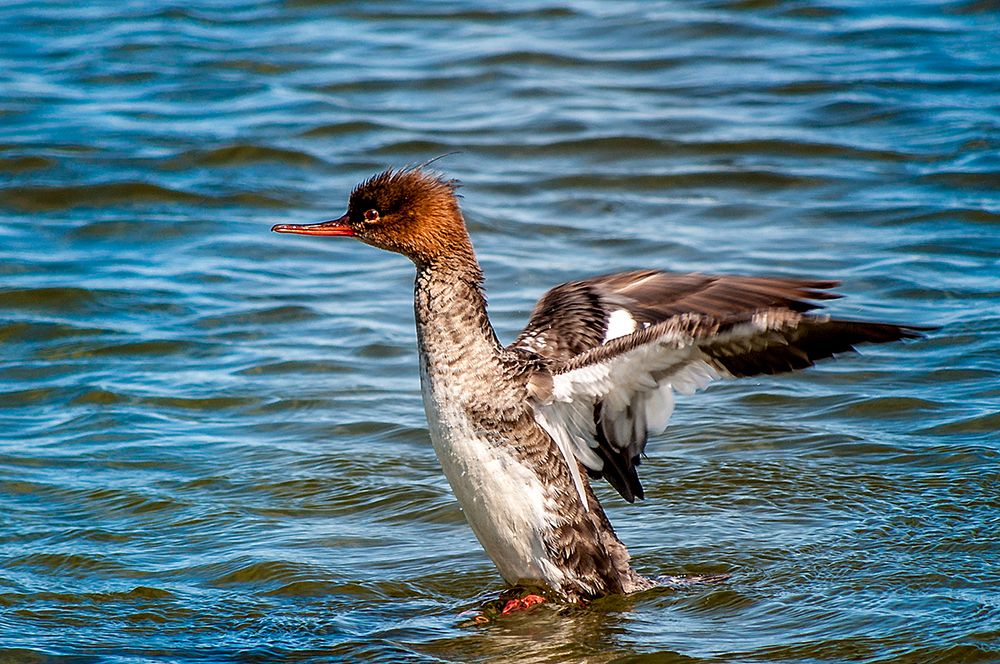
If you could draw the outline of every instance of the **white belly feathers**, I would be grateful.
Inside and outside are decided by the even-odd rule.
[[[564,573],[548,560],[542,535],[549,531],[559,512],[536,474],[521,463],[501,445],[484,438],[484,432],[475,426],[446,385],[436,385],[421,362],[421,381],[423,398],[433,446],[452,489],[474,533],[507,582],[513,584],[538,580],[559,589]]]

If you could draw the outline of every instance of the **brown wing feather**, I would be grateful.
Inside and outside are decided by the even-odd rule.
[[[826,290],[839,285],[837,281],[804,279],[676,274],[653,270],[641,270],[607,275],[567,283],[553,288],[539,300],[525,329],[510,347],[528,350],[551,362],[551,372],[558,373],[600,362],[658,338],[664,325],[686,325],[708,359],[721,370],[738,377],[778,373],[811,367],[816,361],[854,350],[857,343],[880,343],[921,336],[919,327],[832,319],[805,313],[823,306],[816,302],[841,297]],[[596,454],[603,460],[602,470],[587,469],[591,477],[604,477],[630,503],[644,494],[636,469],[646,442],[644,430],[628,441],[618,441],[602,417],[602,401],[594,404]],[[749,342],[725,337],[725,332],[763,312],[781,320],[781,324]],[[640,327],[634,334],[604,342],[610,314],[617,309],[627,310]]]
[[[538,301],[526,327],[509,348],[528,350],[550,360],[564,360],[601,344],[604,338],[608,313],[599,293],[588,280],[565,283],[550,290]]]
[[[801,313],[821,306],[812,301],[834,299],[840,295],[824,291],[839,284],[835,281],[668,273],[657,270],[639,270],[606,275],[565,283],[550,290],[536,304],[527,326],[510,347],[531,350],[550,360],[563,360],[600,345],[604,339],[610,313],[617,309],[625,309],[641,324],[653,325],[679,314],[698,314],[722,320],[730,319],[740,314],[768,308],[785,308]]]
[[[613,292],[624,307],[645,317],[651,322],[657,322],[678,314],[699,314],[725,320],[738,313],[768,308],[786,308],[800,312],[811,310],[820,306],[810,300],[829,300],[840,296],[824,291],[838,285],[837,281],[731,276],[717,276],[698,274],[673,274],[657,271],[643,271],[610,276],[599,283]]]
[[[764,335],[756,342],[748,345],[702,344],[701,348],[718,366],[736,377],[746,377],[765,374],[769,375],[807,368],[814,365],[818,361],[838,354],[855,351],[858,344],[865,343],[884,343],[905,339],[920,338],[920,333],[934,328],[835,319],[807,315],[799,318],[796,323],[776,335]]]

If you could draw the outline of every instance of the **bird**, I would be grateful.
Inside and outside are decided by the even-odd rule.
[[[414,308],[421,388],[431,443],[468,524],[508,585],[535,589],[556,601],[583,603],[606,595],[634,593],[658,584],[638,573],[590,484],[604,478],[628,503],[645,498],[638,471],[649,437],[663,433],[674,406],[674,393],[690,394],[713,381],[799,370],[863,344],[918,338],[926,327],[840,319],[818,312],[839,282],[830,280],[669,272],[657,269],[640,269],[575,280],[552,288],[537,303],[524,330],[508,346],[501,343],[489,319],[482,275],[456,194],[460,183],[422,165],[387,169],[368,178],[352,189],[344,216],[315,224],[275,224],[273,232],[314,236],[343,236],[408,257],[415,265]]]

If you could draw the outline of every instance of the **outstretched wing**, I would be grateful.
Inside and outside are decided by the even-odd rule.
[[[552,384],[535,398],[535,419],[548,431],[570,462],[570,453],[595,477],[605,477],[628,502],[644,496],[637,470],[648,436],[662,432],[672,411],[674,391],[690,394],[714,379],[776,373],[810,366],[817,360],[854,349],[857,343],[889,341],[918,336],[915,328],[887,324],[837,320],[805,313],[819,306],[809,300],[829,299],[837,296],[817,290],[832,287],[836,282],[672,274],[656,271],[638,271],[565,284],[547,293],[536,307],[528,326],[512,346],[548,358]]]
[[[657,270],[638,270],[607,275],[566,283],[551,289],[536,304],[527,326],[510,347],[527,350],[553,360],[566,360],[615,338],[666,320],[679,314],[696,314],[723,319],[739,313],[769,308],[786,308],[799,313],[819,307],[812,300],[834,299],[841,296],[822,290],[835,287],[839,282],[831,281],[670,273]]]

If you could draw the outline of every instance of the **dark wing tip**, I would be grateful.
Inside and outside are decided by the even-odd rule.
[[[838,280],[821,280],[803,279],[797,281],[801,288],[820,292],[815,294],[820,298],[826,299],[829,298],[838,298],[843,296],[839,294],[828,292],[831,289],[839,287],[842,282]]]
[[[794,311],[803,312],[823,308],[824,305],[819,303],[844,298],[843,294],[831,291],[842,284],[837,280],[799,280],[795,279],[783,280],[775,279],[771,282],[776,285],[780,284],[788,290],[784,293],[780,293],[778,297],[784,300],[783,304]]]
[[[641,500],[645,498],[644,491],[638,476],[637,467],[641,462],[640,455],[631,453],[627,448],[619,448],[609,442],[609,435],[603,424],[602,411],[603,407],[599,402],[594,409],[594,417],[596,428],[595,438],[598,444],[594,451],[603,461],[602,469],[598,471],[588,469],[588,473],[591,477],[604,478],[628,503],[634,503],[637,499]]]
[[[941,326],[928,326],[906,325],[899,325],[901,333],[900,339],[919,339],[926,338],[927,334],[933,332],[940,330]]]
[[[918,339],[925,338],[927,332],[931,332],[940,328],[933,326],[920,326],[904,324],[881,323],[847,320],[830,320],[828,324],[835,325],[841,330],[847,331],[849,336],[853,337],[851,344],[860,343],[884,343],[908,339]]]
[[[703,348],[718,365],[724,368],[736,377],[777,374],[811,367],[818,361],[841,354],[855,352],[858,345],[866,343],[888,343],[902,340],[923,338],[925,332],[935,329],[931,327],[813,317],[806,315],[797,323],[780,334],[784,341],[751,348],[723,343],[718,345],[708,344]]]
[[[603,476],[620,495],[629,503],[634,503],[638,500],[645,500],[644,490],[638,477],[637,471],[634,466],[631,466],[621,472],[603,473]]]

